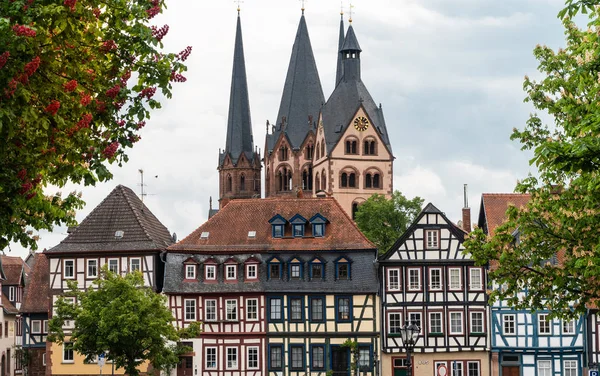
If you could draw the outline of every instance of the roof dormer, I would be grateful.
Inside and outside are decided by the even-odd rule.
[[[289,221],[292,225],[292,236],[295,237],[304,237],[306,224],[308,221],[303,217],[299,214],[295,214]]]
[[[275,238],[283,238],[285,231],[285,225],[288,221],[283,217],[281,215],[277,214],[269,220],[269,222],[272,226],[272,237]]]

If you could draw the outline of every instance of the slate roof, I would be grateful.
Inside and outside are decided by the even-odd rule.
[[[29,278],[28,283],[25,287],[23,302],[21,306],[21,312],[30,313],[44,313],[48,311],[50,305],[49,282],[49,266],[48,259],[44,253],[35,253],[35,263]]]
[[[63,241],[56,246],[44,252],[45,254],[78,252],[87,251],[126,251],[159,250],[164,249],[173,243],[171,235],[167,229],[151,212],[131,189],[119,184]],[[115,235],[116,231],[123,231],[123,237],[119,239]]]
[[[506,212],[510,204],[522,208],[530,199],[530,194],[508,193],[483,193],[482,197],[478,222],[478,227],[482,228],[485,233],[493,237],[496,228],[506,220]]]
[[[362,51],[359,44],[355,33],[352,25],[350,25],[348,29],[344,43],[340,51]]]
[[[237,164],[238,159],[242,153],[245,153],[248,160],[252,161],[254,157],[254,149],[249,100],[248,90],[241,26],[241,20],[238,12],[231,85],[225,152],[220,154],[219,161],[221,167],[228,153],[234,165]]]
[[[272,151],[283,130],[293,149],[299,148],[318,119],[320,109],[325,100],[322,89],[304,15],[302,14],[293,47],[279,110],[275,124],[276,124],[274,132],[266,137],[267,152]],[[282,117],[286,117],[286,121],[282,128]],[[309,124],[309,116],[312,116],[313,124]]]
[[[0,266],[2,269],[2,275],[4,276],[4,280],[2,282],[3,285],[19,285],[21,282],[22,273],[25,272],[25,274],[29,273],[30,269],[28,265],[19,257],[2,255],[0,258]]]
[[[275,197],[264,199],[248,199],[232,200],[216,214],[180,242],[169,247],[168,252],[190,251],[194,252],[225,253],[245,252],[310,250],[315,251],[338,250],[356,250],[375,249],[374,245],[365,237],[335,199],[331,198],[285,198]],[[328,219],[324,237],[314,238],[310,236],[302,238],[295,238],[288,236],[291,232],[291,225],[286,226],[286,233],[284,238],[273,238],[271,226],[269,220],[277,214],[288,220],[298,213],[305,218],[311,218],[318,213]],[[256,235],[252,239],[248,235],[249,231],[256,231]],[[206,239],[201,238],[201,233],[210,233]],[[307,226],[307,234],[310,235],[310,226]]]
[[[341,52],[344,42],[345,37],[344,34],[344,30],[343,13],[341,13],[340,26],[339,39],[338,44],[337,63],[336,76],[335,87],[339,83],[342,78],[343,74],[342,54]]]

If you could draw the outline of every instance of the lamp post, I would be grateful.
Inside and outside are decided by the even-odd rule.
[[[414,348],[420,332],[420,327],[417,325],[408,321],[407,321],[405,325],[400,329],[402,341],[407,353],[407,376],[412,376],[412,366],[411,353]]]

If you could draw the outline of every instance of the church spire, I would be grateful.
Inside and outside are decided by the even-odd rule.
[[[343,75],[344,80],[360,80],[360,53],[362,52],[353,28],[352,24],[350,24],[342,47],[340,51],[342,55]]]
[[[340,20],[340,27],[339,36],[337,60],[336,80],[335,85],[339,83],[343,76],[343,72],[342,55],[341,50],[343,46],[345,37],[344,32],[343,11],[341,11],[340,14],[341,15]]]

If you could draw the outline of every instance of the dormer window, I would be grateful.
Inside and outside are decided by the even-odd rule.
[[[293,226],[293,236],[296,237],[303,237],[304,235],[304,225],[298,224],[294,225]]]
[[[186,279],[195,279],[196,277],[196,265],[186,265]]]
[[[284,227],[287,222],[287,220],[280,215],[278,213],[277,215],[270,219],[269,222],[272,226],[272,234],[273,238],[283,238],[284,234]]]
[[[289,276],[290,280],[299,280],[303,278],[303,266],[302,261],[297,258],[295,258],[289,261]]]
[[[295,214],[289,221],[292,225],[293,235],[295,237],[302,237],[304,236],[305,226],[307,222],[307,220],[299,214]]]
[[[345,257],[341,257],[336,260],[335,264],[336,276],[336,280],[347,280],[351,279],[351,261]]]
[[[282,225],[274,225],[273,228],[273,237],[276,238],[282,238],[284,233],[284,226]]]
[[[278,258],[274,257],[268,261],[267,264],[267,278],[270,280],[278,280],[282,279],[282,262]]]
[[[309,264],[309,278],[312,280],[323,280],[325,277],[325,265],[323,261],[319,258],[314,258]]]
[[[237,270],[236,265],[226,265],[226,279],[229,280],[236,280],[237,278]]]
[[[210,281],[211,279],[212,281],[216,280],[216,265],[206,265],[205,268],[205,279]]]
[[[251,264],[246,266],[246,278],[249,279],[256,279],[257,277],[257,265],[255,264]]]
[[[328,220],[324,217],[321,214],[317,213],[309,220],[312,226],[312,232],[314,237],[324,237],[325,235],[325,226]]]

